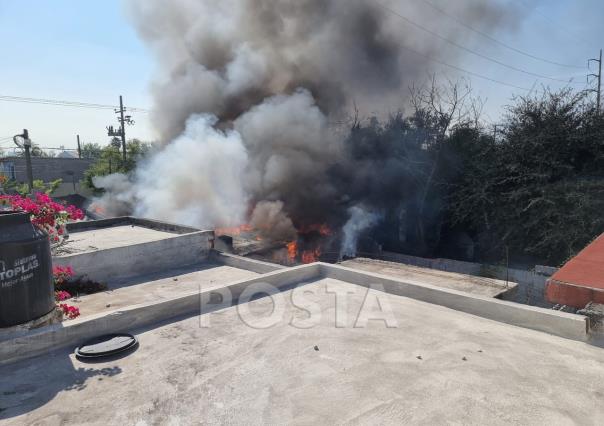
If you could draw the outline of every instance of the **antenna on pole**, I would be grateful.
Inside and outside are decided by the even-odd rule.
[[[588,91],[596,92],[596,110],[598,115],[600,114],[601,102],[601,91],[602,69],[602,49],[600,49],[599,58],[593,58],[588,60],[588,68],[592,61],[598,63],[598,72],[594,73],[588,74],[587,79],[589,83],[590,76],[597,79],[597,89],[588,89]]]
[[[120,125],[116,130],[113,126],[109,126],[106,128],[108,132],[108,136],[113,137],[118,137],[121,139],[122,151],[122,157],[123,165],[125,168],[127,158],[126,147],[126,143],[125,124],[134,125],[135,121],[131,117],[130,115],[124,115],[126,109],[123,104],[123,98],[120,94],[119,101],[120,99],[120,105],[119,109],[114,110],[116,114],[119,114],[118,121]]]

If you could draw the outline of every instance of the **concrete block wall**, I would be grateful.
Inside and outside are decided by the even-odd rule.
[[[63,256],[53,258],[53,265],[71,266],[75,272],[82,271],[92,280],[103,282],[113,279],[131,277],[194,264],[202,262],[208,257],[214,233],[208,230],[196,233],[180,235],[174,237],[146,243]]]
[[[173,233],[173,236],[158,240],[123,246],[53,257],[53,266],[71,266],[77,274],[84,274],[94,281],[104,282],[114,279],[126,278],[197,264],[207,260],[214,240],[214,231],[202,231],[192,228],[159,221],[129,217],[120,217],[93,221],[76,222],[68,225],[69,232],[107,228],[118,225],[130,224]]]
[[[478,276],[483,276],[503,280],[507,280],[518,283],[518,288],[510,300],[529,305],[545,307],[551,307],[551,304],[546,301],[544,297],[546,282],[550,275],[557,271],[557,268],[543,266],[537,265],[534,271],[509,268],[498,266],[439,258],[431,259],[424,258],[390,252],[383,252],[383,260],[398,262],[410,265],[446,271]]]
[[[40,179],[46,182],[62,178],[65,183],[72,183],[72,180],[79,181],[83,179],[84,173],[96,160],[74,158],[44,157],[32,157],[32,169],[34,179]],[[10,169],[14,170],[14,176],[9,176],[22,183],[27,181],[26,163],[24,157],[7,157],[0,160],[6,164],[6,169]]]
[[[326,277],[335,279],[366,287],[378,286],[388,293],[443,306],[456,310],[505,323],[548,333],[575,340],[584,341],[588,339],[588,322],[585,316],[567,313],[490,298],[438,287],[427,284],[416,284],[382,275],[352,269],[337,265],[321,264],[321,274]]]
[[[315,263],[296,267],[281,269],[254,277],[229,283],[221,287],[188,293],[170,299],[135,305],[41,329],[12,335],[0,342],[0,365],[46,353],[50,350],[75,345],[94,335],[126,331],[131,332],[138,327],[152,326],[175,317],[202,314],[212,309],[212,304],[206,303],[216,294],[227,292],[236,300],[249,285],[261,283],[269,284],[277,289],[285,289],[293,285],[309,283],[322,278],[330,278],[365,287],[381,286],[381,291],[439,305],[485,318],[581,341],[588,340],[587,318],[583,316],[523,305],[432,286],[410,283],[382,275],[364,272],[340,266],[320,263]]]

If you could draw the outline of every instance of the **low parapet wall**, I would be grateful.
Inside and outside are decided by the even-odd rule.
[[[261,274],[286,269],[287,267],[280,265],[243,257],[214,250],[211,250],[209,260],[220,264],[237,268],[247,270]]]
[[[68,225],[68,231],[77,235],[77,232],[96,230],[100,232],[116,226],[131,225],[174,234],[154,240],[107,248],[57,256],[53,258],[53,265],[71,266],[78,275],[85,275],[93,280],[103,282],[114,279],[119,279],[156,272],[166,269],[172,269],[202,262],[208,258],[214,237],[213,231],[204,231],[163,222],[127,217],[75,223]]]
[[[204,304],[202,300],[213,300],[214,296],[228,293],[236,303],[238,298],[247,287],[256,284],[266,284],[281,290],[293,285],[308,283],[323,278],[328,278],[434,304],[492,320],[548,333],[571,339],[582,341],[588,340],[587,318],[583,316],[523,305],[432,286],[406,282],[386,276],[323,263],[316,263],[277,270],[249,279],[238,280],[215,288],[203,289],[169,299],[122,308],[117,310],[71,321],[17,335],[0,342],[0,365],[18,360],[35,356],[62,347],[73,346],[95,335],[133,330],[139,327],[152,326],[166,320],[185,315],[201,315],[212,306]],[[428,323],[431,318],[424,318]]]

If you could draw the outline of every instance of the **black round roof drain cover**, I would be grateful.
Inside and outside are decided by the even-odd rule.
[[[128,334],[110,334],[93,338],[87,341],[76,349],[75,352],[76,357],[85,359],[107,357],[125,352],[134,348],[139,344],[135,336]]]

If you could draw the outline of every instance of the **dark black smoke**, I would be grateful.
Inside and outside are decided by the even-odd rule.
[[[409,85],[425,79],[433,64],[403,47],[408,46],[453,63],[458,59],[451,46],[418,31],[379,5],[383,4],[453,39],[461,38],[454,23],[433,17],[434,10],[417,1],[323,0],[131,0],[130,11],[140,35],[157,55],[160,70],[152,89],[155,100],[153,121],[166,147],[139,169],[133,179],[132,199],[136,214],[186,222],[199,226],[237,225],[249,220],[249,206],[261,205],[264,213],[280,222],[278,228],[289,237],[293,231],[283,224],[291,223],[298,228],[318,222],[341,228],[353,215],[360,224],[373,224],[375,220],[361,220],[362,213],[381,218],[414,191],[400,183],[413,181],[418,149],[412,159],[395,137],[376,140],[371,134],[337,125],[351,116],[356,108],[361,115],[385,115],[406,105]],[[478,0],[457,0],[453,12],[463,19],[471,19],[476,27],[488,22],[490,29],[508,26],[517,16],[497,3]],[[451,9],[451,2],[443,2],[443,7]],[[257,211],[253,220],[262,222]]]

